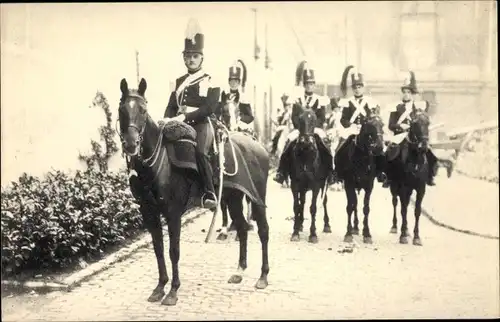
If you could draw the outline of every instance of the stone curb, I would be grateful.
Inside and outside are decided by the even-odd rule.
[[[87,267],[74,273],[66,278],[61,282],[53,282],[28,280],[28,281],[21,282],[13,280],[2,280],[1,282],[2,288],[13,288],[20,289],[24,291],[35,290],[39,293],[44,293],[54,291],[70,291],[91,277],[107,269],[116,263],[122,261],[131,256],[138,250],[146,247],[151,244],[151,239],[150,234],[146,232],[138,241],[111,254],[105,258],[95,263],[91,264]],[[209,212],[204,209],[196,208],[183,215],[181,227],[184,227],[202,215]],[[163,229],[167,229],[165,225]]]
[[[494,239],[498,240],[500,239],[498,236],[494,236],[489,234],[485,234],[479,233],[469,230],[460,229],[441,222],[436,219],[426,210],[422,206],[422,214],[434,224],[441,227],[457,232],[480,237],[488,239]],[[414,207],[415,204],[415,200],[413,196],[411,199],[411,203]]]

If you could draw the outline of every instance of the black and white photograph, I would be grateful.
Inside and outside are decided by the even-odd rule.
[[[473,319],[500,318],[500,225],[499,202],[497,1],[491,0],[369,1],[150,2],[0,3],[1,63],[1,314],[3,321],[135,321]]]

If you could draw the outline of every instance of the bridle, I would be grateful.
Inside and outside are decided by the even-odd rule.
[[[152,169],[159,159],[163,137],[162,133],[165,125],[163,124],[160,125],[160,134],[154,149],[151,154],[148,158],[143,158],[143,149],[144,135],[147,123],[149,116],[145,107],[141,114],[145,120],[143,125],[140,127],[133,123],[129,123],[127,129],[131,128],[135,129],[139,133],[138,138],[139,152],[134,155],[130,155],[124,148],[125,140],[122,134],[121,130],[116,129],[121,141],[122,147],[122,153],[128,158],[135,157],[144,165]],[[147,106],[147,100],[143,97],[137,94],[132,93],[124,97],[120,100],[120,105],[119,109],[122,109],[123,104],[126,98],[132,97],[141,100]],[[118,116],[116,123],[118,123],[120,119]],[[130,161],[127,159],[127,165]],[[158,169],[156,175],[160,169]]]
[[[355,135],[354,142],[355,146],[360,147],[361,147],[359,143],[359,137],[361,133],[357,135]],[[371,155],[373,154],[372,149],[374,145],[374,141],[373,143],[370,139],[369,146],[370,147],[367,152]],[[378,131],[378,127],[377,130],[377,138],[383,142],[383,133],[382,131]],[[378,117],[376,116],[370,116],[369,119],[365,120],[364,124],[362,126],[369,122],[371,123],[373,118],[373,120],[378,119]],[[372,136],[370,135],[369,137],[371,138]]]

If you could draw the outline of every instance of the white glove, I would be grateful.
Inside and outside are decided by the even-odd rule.
[[[177,116],[172,118],[165,118],[162,120],[160,121],[166,124],[172,121],[176,121],[183,122],[185,119],[185,115],[183,114],[181,114]]]
[[[407,124],[404,123],[399,126],[404,130],[406,130],[410,128],[411,127]]]

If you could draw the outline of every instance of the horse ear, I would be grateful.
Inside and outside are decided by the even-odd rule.
[[[125,78],[123,78],[120,83],[120,89],[122,93],[123,96],[127,95],[129,91],[128,88],[128,84]]]
[[[144,96],[145,92],[147,88],[147,83],[145,79],[143,78],[141,78],[141,80],[139,84],[138,91],[139,95]]]

